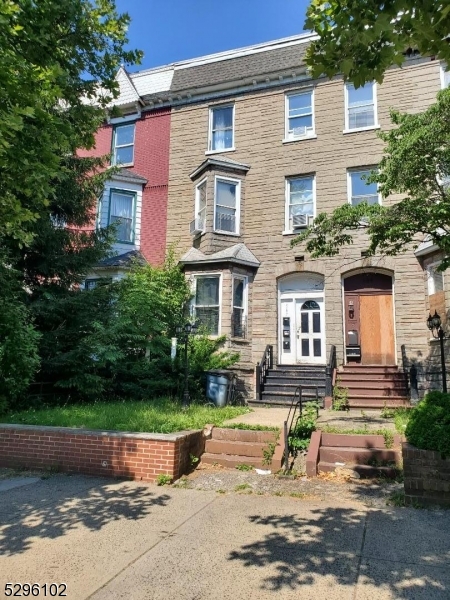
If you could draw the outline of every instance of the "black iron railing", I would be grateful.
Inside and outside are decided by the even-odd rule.
[[[265,349],[261,360],[256,366],[256,395],[259,400],[262,400],[262,392],[263,392],[268,370],[273,368],[273,345],[267,345]]]
[[[334,373],[337,367],[336,352],[336,347],[331,344],[329,358],[326,368],[326,382],[325,395],[328,397],[332,397],[333,393]]]
[[[318,387],[304,386],[299,385],[295,390],[291,403],[286,421],[284,423],[284,438],[285,442],[284,455],[284,470],[289,471],[289,462],[290,448],[289,439],[303,413],[303,403],[312,401],[316,403],[317,417],[319,414],[318,402],[319,398],[318,391]],[[307,400],[303,398],[303,391],[304,387],[311,389],[315,389],[315,400],[312,400],[309,396]]]

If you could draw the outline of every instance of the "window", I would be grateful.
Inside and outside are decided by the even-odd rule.
[[[210,118],[209,151],[221,151],[235,148],[234,147],[234,104],[233,106],[217,107],[210,108]]]
[[[366,202],[370,205],[379,204],[380,200],[376,182],[368,184],[366,179],[371,173],[371,169],[366,170],[348,171],[348,175],[349,203],[355,206],[363,202]]]
[[[110,201],[109,223],[118,223],[117,228],[116,238],[118,242],[130,243],[134,243],[134,217],[136,201],[136,195],[133,193],[115,190],[111,190]]]
[[[449,87],[450,85],[450,70],[446,70],[446,66],[445,64],[441,64],[441,88],[444,89]]]
[[[313,102],[313,91],[299,93],[286,95],[286,126],[285,139],[290,140],[302,138],[314,135]]]
[[[352,130],[370,128],[377,126],[376,107],[376,92],[374,83],[369,83],[357,89],[351,84],[346,84],[345,89],[346,110],[345,125],[345,130]]]
[[[240,181],[223,178],[216,178],[215,183],[215,230],[220,232],[238,234],[239,232]]]
[[[195,224],[194,222],[195,231],[200,232],[204,231],[205,227],[206,217],[207,193],[207,180],[204,180],[196,186],[195,207]]]
[[[220,307],[220,275],[206,275],[196,277],[195,293],[193,306],[194,310],[194,317],[197,322],[206,329],[207,332],[212,335],[219,335]]]
[[[94,278],[86,279],[84,283],[84,289],[87,291],[92,290],[99,286],[101,284],[105,285],[113,283],[112,282],[112,278],[110,277],[106,277],[102,278]]]
[[[286,201],[285,224],[285,232],[291,232],[300,228],[306,227],[311,224],[315,213],[315,176],[310,176],[287,179],[286,188]]]
[[[118,165],[129,165],[133,164],[134,156],[135,123],[125,125],[118,126],[114,129],[113,140],[113,164]]]
[[[444,285],[443,272],[436,271],[440,263],[436,263],[427,267],[428,296],[444,291]]]
[[[247,301],[246,295],[247,289],[247,280],[245,277],[235,276],[233,278],[233,289],[232,312],[232,337],[241,338],[247,338],[247,311],[246,307]]]

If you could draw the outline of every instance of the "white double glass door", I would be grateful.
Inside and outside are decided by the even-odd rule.
[[[280,306],[280,364],[325,364],[325,330],[323,297],[315,296],[314,298],[300,297],[282,298]]]
[[[323,302],[320,298],[316,300],[310,299],[308,300],[296,300],[296,359],[298,363],[322,363],[325,361],[324,350],[324,325]]]

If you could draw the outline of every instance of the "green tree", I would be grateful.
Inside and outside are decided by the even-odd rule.
[[[445,256],[440,268],[446,269],[450,264],[450,88],[439,92],[437,102],[421,114],[403,114],[392,110],[391,118],[395,128],[387,132],[378,133],[386,145],[378,171],[371,174],[368,182],[377,182],[381,193],[385,198],[393,194],[400,194],[405,198],[390,206],[369,206],[365,203],[355,206],[343,205],[330,214],[322,213],[316,217],[313,225],[295,239],[292,244],[305,243],[307,251],[314,257],[336,255],[341,247],[352,243],[355,230],[366,230],[369,237],[368,254],[395,255],[406,250],[411,251],[411,240],[415,248],[421,241],[429,240],[444,252]]]
[[[386,69],[393,65],[401,65],[405,59],[405,52],[409,49],[416,49],[423,55],[431,55],[450,64],[450,5],[446,2],[438,2],[427,0],[330,0],[326,3],[322,0],[311,0],[304,28],[314,30],[319,37],[309,47],[306,60],[314,78],[324,74],[330,77],[341,74],[358,87],[369,81],[375,80],[381,83]]]
[[[23,244],[30,242],[35,232],[30,231],[30,224],[37,220],[54,195],[54,186],[66,157],[75,154],[78,148],[91,148],[94,142],[94,134],[104,118],[104,108],[119,92],[114,77],[121,62],[139,62],[141,52],[123,50],[127,42],[126,31],[130,20],[127,14],[119,15],[112,0],[0,0],[0,154],[0,240],[5,236],[16,238]]]

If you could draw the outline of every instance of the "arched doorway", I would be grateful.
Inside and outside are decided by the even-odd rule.
[[[278,355],[280,364],[325,364],[326,360],[325,335],[324,290],[324,281],[322,275],[311,273],[296,273],[282,278],[278,283],[279,301],[279,350]]]
[[[395,355],[395,342],[392,277],[383,273],[365,272],[350,276],[344,279],[344,297],[346,352],[347,361],[359,362],[364,365],[392,365],[396,364]]]

